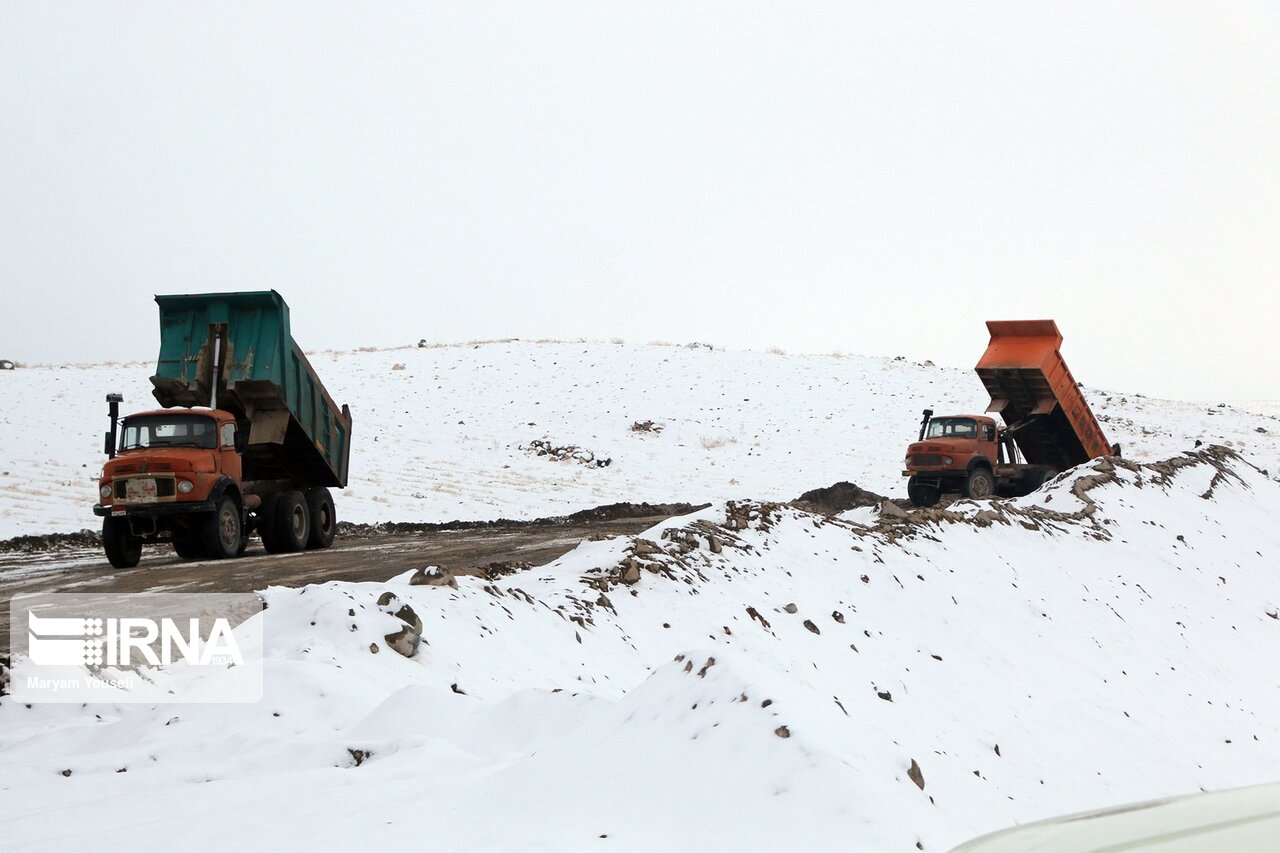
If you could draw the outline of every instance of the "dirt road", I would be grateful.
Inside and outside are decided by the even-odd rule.
[[[581,541],[594,535],[614,536],[639,533],[669,516],[658,516],[579,522],[552,521],[503,524],[479,528],[411,533],[349,535],[336,541],[331,549],[290,554],[267,555],[255,537],[243,558],[228,560],[182,561],[168,545],[144,548],[142,563],[133,569],[113,570],[98,548],[75,548],[27,554],[0,554],[0,655],[9,649],[9,598],[17,594],[40,592],[121,593],[148,592],[250,592],[272,585],[297,586],[328,581],[382,581],[409,569],[432,565],[453,569],[487,565],[496,562],[545,563],[573,549]]]

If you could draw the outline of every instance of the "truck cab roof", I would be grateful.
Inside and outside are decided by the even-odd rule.
[[[210,409],[206,407],[173,407],[175,408],[156,409],[130,413],[126,418],[147,417],[162,417],[176,415],[202,415],[212,417],[218,420],[235,420],[234,415],[228,411],[217,409]]]
[[[979,424],[995,424],[998,422],[993,418],[986,415],[962,414],[946,414],[944,415],[934,415],[930,417],[930,421],[960,418],[971,419],[975,421]]]

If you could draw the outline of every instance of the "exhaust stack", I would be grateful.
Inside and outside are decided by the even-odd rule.
[[[923,441],[928,424],[933,414],[933,409],[924,409],[919,434],[918,441]]]
[[[105,434],[105,443],[104,450],[109,459],[116,455],[119,405],[123,400],[122,394],[114,393],[106,395],[106,400],[109,405],[110,431]]]

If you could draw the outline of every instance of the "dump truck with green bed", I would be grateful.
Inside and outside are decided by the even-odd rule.
[[[257,532],[266,550],[273,553],[331,546],[337,521],[331,490],[347,484],[352,420],[348,406],[337,407],[291,334],[288,305],[276,291],[250,292],[156,296],[160,314],[161,344],[156,373],[150,380],[160,408],[119,418],[120,394],[108,395],[111,428],[106,437],[107,460],[99,480],[99,502],[93,512],[103,518],[103,546],[110,563],[117,568],[137,566],[143,544],[168,542],[185,559],[234,557],[244,552],[250,533]]]

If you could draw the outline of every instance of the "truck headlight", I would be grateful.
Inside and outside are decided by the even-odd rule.
[[[193,491],[194,487],[192,482],[187,480],[179,480],[177,487],[178,491],[183,494],[189,494]]]
[[[100,486],[100,495],[103,500],[111,498],[112,494],[112,488],[110,484],[104,484]]]
[[[945,466],[951,466],[953,463],[953,457],[943,457],[943,462]]]

